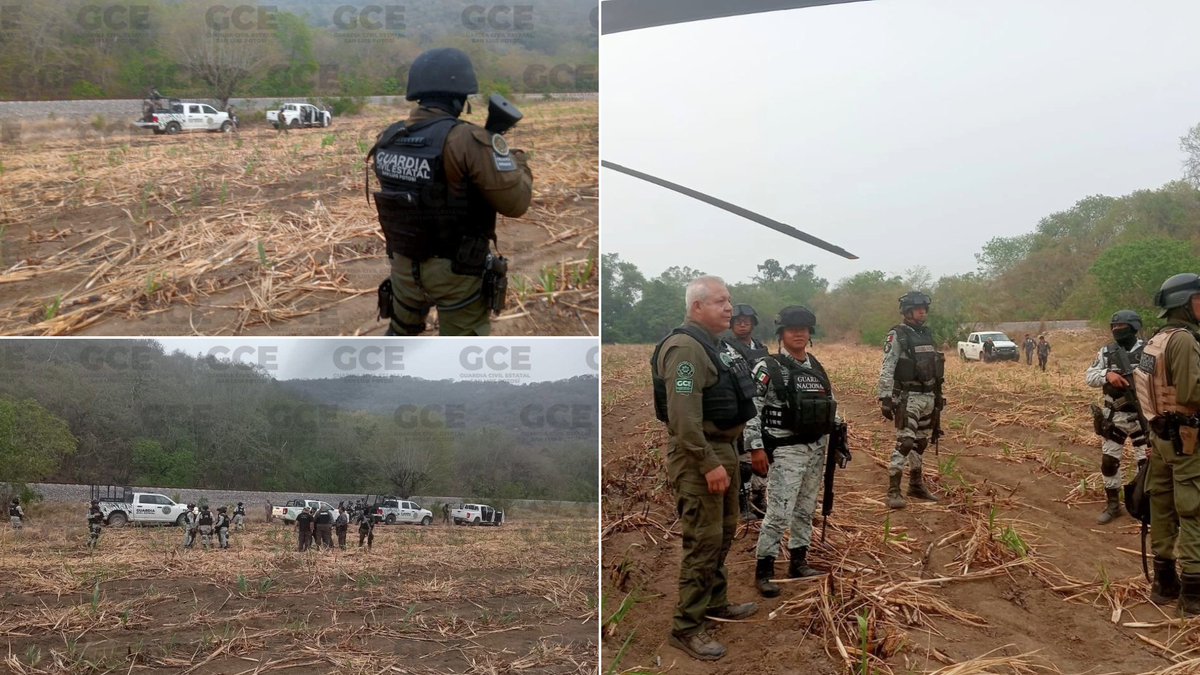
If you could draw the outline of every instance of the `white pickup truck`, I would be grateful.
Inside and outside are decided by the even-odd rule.
[[[104,522],[111,527],[120,528],[130,522],[141,524],[181,525],[187,510],[186,505],[176,503],[165,495],[154,493],[131,492],[126,494],[123,500],[107,499],[99,499],[99,507],[104,516]]]
[[[486,505],[476,504],[463,504],[451,510],[451,518],[456,525],[485,525],[500,526],[503,522],[503,512]]]
[[[425,525],[426,526],[432,523],[433,515],[431,511],[422,508],[414,502],[388,497],[375,505],[374,516],[377,522],[381,521],[386,524],[405,523]]]
[[[152,113],[134,122],[135,126],[151,129],[155,134],[176,134],[186,131],[230,132],[234,125],[227,112],[218,111],[208,104],[193,102],[172,100],[169,109],[157,109]]]
[[[314,516],[323,506],[336,516],[337,508],[323,501],[302,499],[291,499],[283,506],[277,506],[272,508],[272,518],[282,518],[284,525],[290,525],[295,523],[297,517],[305,506],[311,507],[311,511]]]
[[[990,361],[1019,360],[1019,351],[1017,346],[1004,332],[990,331],[970,333],[967,340],[958,342],[958,350],[960,357],[964,360]],[[993,348],[990,358],[985,358],[984,344],[989,340],[992,342]]]
[[[306,127],[328,127],[332,122],[332,113],[311,104],[290,102],[283,104],[279,110],[266,111],[266,119],[277,129],[282,125],[292,128]]]

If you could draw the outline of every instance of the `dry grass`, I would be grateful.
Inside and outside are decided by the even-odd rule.
[[[1050,532],[1042,509],[1014,496],[1019,485],[975,480],[962,467],[962,460],[980,456],[1030,467],[1062,487],[1059,502],[1071,507],[1101,502],[1104,495],[1095,462],[1078,455],[1077,447],[1096,446],[1086,406],[1099,396],[1082,381],[1103,335],[1049,336],[1055,348],[1046,374],[1021,364],[948,363],[946,389],[949,405],[940,457],[926,453],[926,475],[943,502],[919,507],[922,521],[937,519],[941,526],[895,527],[878,486],[861,490],[839,473],[838,502],[823,543],[815,532],[810,557],[830,574],[811,580],[784,581],[784,599],[768,616],[750,619],[757,634],[771,634],[770,622],[787,620],[787,628],[816,638],[826,654],[848,673],[932,672],[941,674],[1067,672],[1038,651],[1017,651],[1010,645],[968,660],[952,659],[927,642],[949,629],[992,628],[992,621],[947,598],[950,587],[992,578],[987,588],[1019,587],[1031,580],[1062,599],[1129,629],[1172,627],[1167,639],[1136,635],[1174,664],[1156,672],[1200,672],[1200,634],[1193,622],[1136,622],[1131,608],[1148,602],[1148,584],[1139,576],[1113,577],[1101,567],[1090,579],[1062,569],[1052,554],[1071,550],[1071,541],[1060,528]],[[638,532],[644,547],[678,546],[679,531],[663,466],[666,429],[651,418],[622,419],[648,391],[648,346],[608,346],[604,358],[603,542],[621,533]],[[873,411],[880,356],[874,348],[822,343],[818,353],[832,374],[839,397]],[[851,443],[855,456],[849,475],[866,463],[885,468],[892,449],[893,433],[880,425],[857,424],[851,416]],[[606,555],[605,594],[623,594],[645,582],[638,560]],[[759,523],[742,523],[736,541],[755,541]],[[610,622],[605,633],[620,640],[628,633]],[[1093,672],[1112,672],[1111,664],[1100,664]],[[744,574],[746,561],[730,563]],[[1126,520],[1117,526],[1134,531]]]
[[[0,333],[28,335],[74,334],[111,317],[141,317],[182,307],[226,309],[235,317],[217,332],[233,333],[305,317],[376,290],[351,284],[346,268],[357,261],[382,259],[382,238],[373,208],[363,197],[363,158],[378,132],[402,111],[375,109],[361,116],[339,120],[330,128],[281,133],[259,127],[234,134],[195,134],[173,137],[139,134],[83,144],[58,142],[24,146],[21,153],[5,158],[0,191],[0,230],[6,243],[0,255],[0,291],[33,281],[18,292],[9,291],[0,313]],[[574,254],[552,261],[553,275],[514,269],[511,289],[509,318],[522,313],[524,303],[543,297],[596,314],[599,278],[595,266],[598,226],[592,216],[597,195],[596,102],[554,102],[531,103],[524,122],[509,133],[510,144],[527,150],[536,169],[534,204],[523,218],[546,231],[539,248],[569,241]],[[506,226],[502,217],[499,232],[501,251],[506,253]]]
[[[295,553],[295,531],[279,524],[251,523],[249,531],[232,538],[232,551],[180,550],[181,532],[176,528],[106,528],[97,553],[85,549],[86,529],[77,513],[34,512],[33,525],[22,532],[0,534],[0,568],[8,600],[0,624],[8,649],[0,657],[14,673],[201,672],[497,673],[501,672],[596,673],[596,535],[594,518],[568,516],[514,521],[501,528],[380,526],[371,552],[357,548],[353,528],[348,551]]]

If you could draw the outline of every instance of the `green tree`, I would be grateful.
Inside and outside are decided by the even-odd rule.
[[[1167,277],[1181,272],[1200,269],[1200,258],[1195,254],[1194,246],[1187,242],[1162,238],[1148,238],[1109,248],[1091,265],[1089,271],[1096,279],[1104,305],[1098,308],[1094,318],[1106,322],[1111,313],[1117,310],[1128,308],[1140,310],[1144,320],[1151,319],[1152,297]]]
[[[78,441],[72,434],[66,421],[55,415],[32,399],[18,400],[8,396],[0,396],[0,482],[24,483],[40,481],[53,475],[63,459],[76,451]]]
[[[197,472],[197,461],[195,452],[185,448],[166,449],[159,441],[143,438],[135,441],[133,449],[133,475],[132,482],[141,485],[172,487],[188,487],[196,484]]]

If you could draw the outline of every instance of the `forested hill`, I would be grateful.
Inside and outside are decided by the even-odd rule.
[[[367,388],[360,391],[354,383],[325,380],[277,382],[263,369],[165,351],[151,340],[0,340],[0,481],[51,481],[293,491],[470,494],[509,498],[587,500],[597,498],[596,377],[528,385],[432,383],[414,378],[354,378]],[[437,392],[438,400],[420,398],[423,391]]]
[[[562,433],[562,437],[583,440],[596,439],[595,424],[573,426],[563,422],[569,415],[581,415],[585,409],[593,415],[597,405],[598,379],[591,375],[550,382],[518,384],[506,381],[469,381],[429,380],[410,376],[392,377],[363,375],[338,378],[285,380],[281,385],[298,396],[317,403],[397,418],[400,423],[427,408],[431,413],[444,408],[443,414],[461,413],[461,427],[469,429],[486,428],[520,433],[548,413],[551,418],[545,428]]]

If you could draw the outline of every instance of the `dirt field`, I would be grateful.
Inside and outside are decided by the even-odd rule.
[[[760,613],[743,624],[723,623],[716,632],[729,654],[714,665],[693,660],[666,643],[676,596],[681,543],[661,457],[667,432],[652,416],[648,346],[605,346],[603,385],[602,665],[606,672],[741,673],[1200,673],[1198,622],[1181,622],[1150,604],[1138,554],[1138,529],[1127,515],[1107,527],[1094,523],[1103,503],[1099,447],[1085,406],[1100,395],[1082,379],[1105,335],[1053,335],[1049,373],[1019,364],[948,363],[946,429],[939,457],[928,451],[926,465],[941,504],[913,503],[890,514],[883,504],[894,431],[879,414],[874,393],[881,351],[819,342],[812,348],[829,370],[851,433],[854,462],[837,476],[837,501],[824,545],[819,542],[819,516],[809,562],[834,573],[811,581],[785,583],[780,598],[761,600],[753,586],[757,523],[741,526],[728,561],[732,602],[758,601]]]
[[[182,532],[177,528],[105,528],[98,553],[88,554],[82,508],[66,511],[60,505],[50,513],[34,508],[32,526],[19,533],[0,533],[0,673],[148,673],[243,674],[277,672],[300,675],[332,673],[597,673],[596,515],[519,515],[501,528],[378,526],[372,553],[358,547],[353,527],[347,551],[296,553],[295,529],[259,521],[231,539],[232,550],[181,550]]]
[[[66,129],[47,122],[24,126],[18,142],[0,146],[0,335],[115,335],[260,334],[283,335],[383,334],[386,324],[376,319],[375,290],[389,270],[373,204],[365,200],[363,158],[380,130],[406,114],[406,108],[372,108],[362,115],[336,119],[332,127],[278,133],[261,121],[250,121],[240,133],[158,136],[112,124]],[[508,309],[491,324],[496,335],[595,335],[598,323],[597,101],[535,101],[523,105],[526,118],[507,135],[511,146],[528,150],[535,181],[533,207],[520,219],[499,218],[499,251],[510,260]],[[487,108],[477,106],[470,120],[482,124]]]

